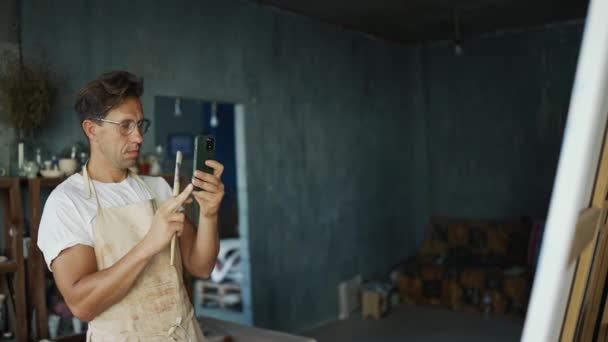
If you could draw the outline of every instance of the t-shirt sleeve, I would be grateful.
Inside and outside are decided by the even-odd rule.
[[[167,201],[172,195],[172,189],[168,183],[164,178],[160,177],[158,177],[155,191],[156,191],[159,197],[159,198],[163,203]]]
[[[173,196],[173,191],[171,187],[165,179],[161,177],[156,178],[158,179],[156,186],[155,184],[156,189],[154,189],[159,197],[159,201],[160,200],[164,203],[170,198]],[[185,210],[183,206],[180,206],[179,211],[182,212]]]
[[[79,213],[73,202],[64,194],[54,191],[47,200],[44,207],[40,223],[37,244],[44,256],[47,266],[50,270],[52,261],[64,250],[78,244],[81,244],[93,247],[94,243],[85,228],[88,223],[85,220]]]

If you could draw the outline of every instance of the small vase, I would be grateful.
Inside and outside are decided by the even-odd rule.
[[[22,130],[16,130],[16,134],[15,138],[11,144],[10,151],[10,158],[9,163],[10,165],[9,176],[27,177],[26,164],[29,160],[33,160],[34,157],[32,149],[34,145],[34,139],[31,133],[27,134]]]

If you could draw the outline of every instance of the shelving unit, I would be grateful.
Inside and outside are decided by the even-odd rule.
[[[36,316],[36,325],[37,339],[49,338],[48,321],[48,317],[45,280],[46,267],[42,253],[37,245],[38,232],[42,211],[44,205],[41,200],[41,193],[42,189],[51,190],[65,180],[65,178],[36,178],[27,180],[30,230],[30,237],[31,239],[28,257],[28,292],[32,301],[30,308],[30,312],[35,312]],[[75,335],[84,341],[84,334]]]
[[[0,177],[0,188],[5,194],[4,200],[3,231],[3,239],[4,244],[2,253],[9,259],[0,263],[0,276],[5,277],[6,281],[1,282],[6,285],[7,297],[11,295],[11,301],[7,301],[14,303],[15,320],[14,325],[15,331],[15,339],[18,341],[28,341],[27,311],[27,307],[25,287],[25,265],[23,253],[23,229],[24,225],[23,214],[20,191],[20,183],[19,178],[9,177]]]

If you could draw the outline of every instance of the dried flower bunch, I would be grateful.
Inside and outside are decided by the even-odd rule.
[[[15,54],[7,52],[2,56],[0,68],[0,106],[6,115],[5,120],[16,129],[28,133],[32,133],[34,129],[40,126],[47,118],[51,109],[53,90],[47,73],[32,65],[21,63]]]

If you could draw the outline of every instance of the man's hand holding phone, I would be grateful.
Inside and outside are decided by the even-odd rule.
[[[207,173],[200,170],[195,170],[191,184],[203,190],[197,191],[193,191],[192,195],[199,205],[202,216],[211,217],[218,215],[219,208],[225,192],[224,184],[222,183],[221,178],[224,168],[222,164],[214,160],[206,160],[205,165],[213,169],[213,173]]]

